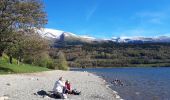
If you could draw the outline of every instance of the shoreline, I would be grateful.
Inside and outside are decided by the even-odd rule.
[[[112,91],[116,99],[123,100],[125,99],[123,99],[119,96],[118,92],[114,90],[111,88],[110,87],[109,83],[101,76],[100,76],[96,74],[90,73],[97,76],[102,79],[105,84],[106,88],[109,89],[110,89],[111,93]],[[89,73],[89,72],[88,71],[88,73]]]
[[[169,68],[169,66],[158,66],[160,67],[154,66],[133,66],[131,67],[88,67],[84,68],[74,67],[69,68],[72,70],[73,69],[91,69],[95,68],[99,69],[102,68],[100,69],[105,68],[109,68],[107,69],[112,68]],[[69,69],[69,71],[70,71],[70,70]]]
[[[94,75],[98,77],[104,81],[102,82],[104,82],[107,89],[110,89],[111,93],[112,91],[116,99],[123,100],[125,100],[121,98],[117,91],[113,90],[110,86],[112,85],[108,83],[110,82],[108,82],[104,79],[105,78],[101,76],[94,73],[89,72],[85,71],[80,71],[78,70],[78,72],[86,72]],[[71,68],[70,72],[71,71],[74,71],[74,69],[80,69],[82,68]],[[123,67],[121,68],[125,68],[127,67]],[[87,69],[91,69],[89,68],[87,68]],[[100,66],[99,69],[101,68]],[[103,66],[102,68],[104,68]],[[114,68],[116,68],[115,66]],[[111,68],[111,67],[110,66],[110,68]],[[86,69],[86,68],[85,68],[85,69]]]
[[[110,90],[108,91],[111,91],[116,99],[123,100],[125,100],[121,98],[118,94],[118,92],[112,89],[111,89],[109,84],[102,76],[92,73],[85,71],[85,72],[93,75],[96,76],[101,79],[104,83],[106,88]],[[74,71],[73,70],[73,72],[74,72]],[[80,72],[80,71],[79,70],[79,72]]]
[[[108,85],[106,81],[101,77],[92,73],[87,72],[69,71],[64,71],[57,70],[53,71],[50,71],[34,73],[16,74],[9,75],[11,74],[4,75],[0,75],[0,80],[2,81],[0,84],[1,89],[0,94],[0,100],[2,99],[3,100],[3,97],[6,98],[14,100],[54,100],[56,99],[45,96],[43,99],[43,97],[39,95],[35,95],[38,91],[43,90],[48,92],[48,91],[52,90],[54,84],[57,79],[61,76],[66,80],[67,79],[71,81],[72,87],[82,92],[82,94],[80,95],[68,95],[68,100],[100,100],[121,100],[121,98],[117,98],[121,96],[119,96],[116,91],[112,90]]]

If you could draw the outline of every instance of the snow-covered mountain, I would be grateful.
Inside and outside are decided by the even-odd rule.
[[[66,41],[85,42],[89,43],[96,42],[104,42],[111,41],[119,43],[165,43],[163,42],[167,43],[170,43],[170,37],[166,36],[150,37],[114,37],[110,39],[97,39],[93,37],[85,36],[80,36],[70,32],[67,32],[59,30],[45,28],[45,29],[38,30],[38,33],[43,37],[50,40],[60,40],[60,42],[62,41]]]
[[[38,30],[38,32],[41,36],[45,38],[50,38],[48,39],[52,38],[55,38],[56,39],[60,37],[60,35],[65,31],[51,29],[46,28],[44,29]]]
[[[156,37],[114,37],[113,36],[112,41],[120,43],[170,43],[170,37],[166,36],[160,36]]]
[[[43,37],[49,39],[55,39],[60,40],[67,41],[71,40],[70,41],[72,40],[73,42],[73,40],[78,41],[87,42],[91,42],[97,40],[95,38],[87,36],[80,36],[70,32],[65,32],[65,31],[50,29],[46,28],[44,29],[38,30],[38,33]]]

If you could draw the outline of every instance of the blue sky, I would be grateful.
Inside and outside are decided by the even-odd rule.
[[[170,36],[170,0],[43,0],[45,5],[45,11],[47,12],[48,16],[48,23],[45,28],[49,28],[56,29],[71,32],[80,35],[85,35],[92,36],[98,38],[104,38],[119,37],[140,36],[144,36],[149,37],[167,35],[165,36]]]

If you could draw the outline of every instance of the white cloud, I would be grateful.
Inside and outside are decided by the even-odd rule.
[[[135,14],[141,17],[159,17],[160,18],[165,16],[165,13],[163,12],[140,12]]]
[[[117,34],[121,37],[126,37],[124,38],[129,37],[143,37],[156,36],[161,34],[157,32],[156,31],[144,29],[139,28],[135,28],[137,29],[133,29],[124,31],[117,33],[113,33],[116,34]]]
[[[121,37],[134,36],[142,36],[146,33],[149,33],[142,29],[131,29],[133,30],[128,30],[121,33],[120,34]]]
[[[93,15],[102,3],[103,2],[105,1],[103,0],[96,0],[96,1],[92,8],[87,12],[86,17],[86,21],[89,21]],[[90,7],[89,6],[89,8],[90,8]]]
[[[170,31],[169,33],[165,33],[160,35],[161,36],[170,36]]]
[[[94,6],[88,13],[86,17],[87,22],[91,17],[92,17],[96,10],[97,10],[98,6]]]
[[[162,24],[164,22],[164,18],[165,20],[168,16],[167,17],[167,12],[162,11],[160,12],[151,12],[148,11],[144,12],[140,12],[136,13],[135,17],[136,19],[140,19],[141,21],[141,23],[145,23],[145,24],[149,23],[156,24]]]
[[[151,23],[158,24],[162,24],[162,20],[159,18],[153,18],[148,21]]]

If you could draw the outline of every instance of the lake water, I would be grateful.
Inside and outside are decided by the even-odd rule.
[[[112,89],[118,92],[118,93],[123,99],[128,100],[170,100],[170,68],[89,68],[85,69],[73,69],[71,70],[78,71],[85,71],[97,74],[98,75],[103,77],[108,83]],[[124,86],[113,84],[112,85],[112,81],[117,80],[121,80],[121,82],[123,85]]]

